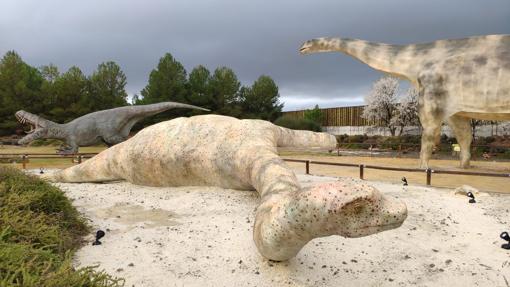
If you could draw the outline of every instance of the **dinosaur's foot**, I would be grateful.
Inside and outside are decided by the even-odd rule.
[[[77,150],[70,147],[61,147],[56,150],[56,153],[60,155],[72,155],[77,153],[78,152]]]
[[[421,161],[420,164],[419,168],[422,169],[427,169],[429,168],[428,161]]]
[[[469,160],[465,161],[461,161],[460,166],[460,168],[465,169],[469,169],[471,167],[470,162]]]
[[[257,219],[255,225],[254,239],[259,250],[264,257],[278,261],[287,260],[295,256],[306,243],[314,238],[335,235],[340,235],[346,237],[361,237],[399,227],[407,217],[407,209],[405,204],[398,200],[384,197],[378,190],[371,186],[354,180],[345,180],[320,184],[302,190],[297,193],[289,193],[285,195],[281,195],[279,199],[268,200],[262,203],[257,212]]]

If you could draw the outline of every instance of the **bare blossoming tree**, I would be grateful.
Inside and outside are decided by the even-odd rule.
[[[362,117],[370,121],[375,122],[377,126],[387,127],[392,135],[394,137],[397,126],[394,118],[397,113],[398,94],[399,84],[398,79],[391,77],[383,77],[375,82],[368,96],[365,98],[366,106],[363,111]]]
[[[400,136],[403,131],[405,126],[420,126],[420,123],[418,115],[418,91],[414,88],[409,88],[405,94],[401,98],[397,107],[397,114],[393,117],[394,125],[399,126],[399,131],[398,135]]]
[[[376,126],[387,127],[393,137],[398,129],[399,131],[399,137],[402,133],[405,126],[413,126],[420,125],[418,114],[418,93],[414,88],[410,88],[403,96],[399,96],[399,84],[398,79],[391,77],[384,77],[375,82],[369,95],[365,98],[366,106],[363,112],[362,116],[370,121],[374,122]]]

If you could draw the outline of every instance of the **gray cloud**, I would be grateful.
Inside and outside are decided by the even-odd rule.
[[[113,60],[120,64],[128,78],[128,90],[130,94],[138,93],[145,86],[149,74],[165,52],[171,52],[189,71],[196,65],[203,64],[212,70],[223,65],[233,68],[243,84],[250,84],[261,74],[268,74],[277,81],[286,110],[311,107],[316,104],[327,107],[360,103],[374,80],[381,76],[378,72],[342,54],[299,55],[297,50],[304,40],[321,36],[343,36],[399,44],[430,41],[446,38],[456,38],[484,34],[510,34],[510,0],[427,0],[386,0],[303,1],[299,0],[263,1],[214,0],[188,1],[128,1],[124,0],[106,1],[95,0],[91,1],[19,1],[3,1],[0,5],[0,53],[14,49],[30,64],[37,66],[54,63],[63,71],[75,64],[89,74],[102,61]]]

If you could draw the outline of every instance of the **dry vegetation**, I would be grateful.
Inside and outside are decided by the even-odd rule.
[[[33,176],[29,176],[15,169],[7,167],[0,167],[0,286],[39,286],[43,287],[64,286],[121,286],[124,281],[113,278],[105,273],[97,271],[95,267],[86,267],[76,270],[72,265],[72,256],[76,249],[81,246],[83,236],[89,233],[89,228],[82,217],[61,190]]]

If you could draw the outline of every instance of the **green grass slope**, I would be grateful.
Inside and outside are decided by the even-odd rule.
[[[84,220],[61,190],[41,180],[34,176],[30,176],[14,168],[0,166],[0,286],[35,286],[39,287],[74,286],[123,286],[123,280],[115,278],[101,271],[96,271],[97,267],[89,267],[76,270],[72,267],[72,254],[82,243],[81,237],[89,232],[89,228]]]

